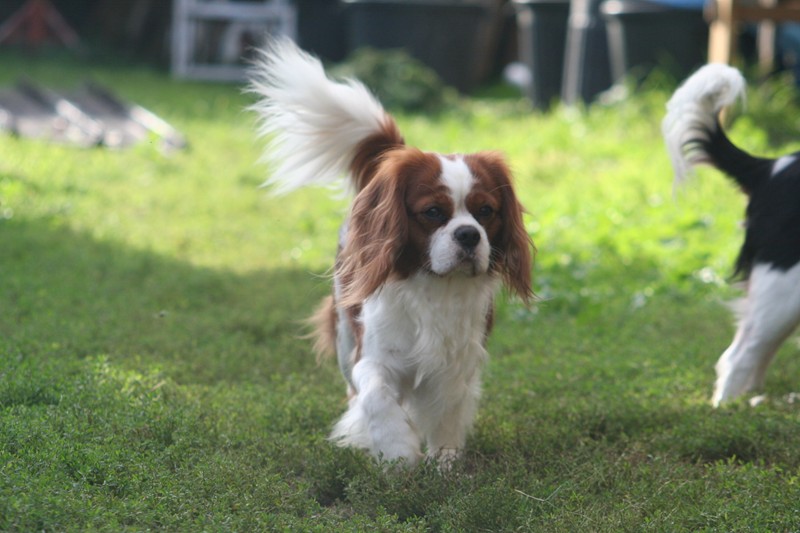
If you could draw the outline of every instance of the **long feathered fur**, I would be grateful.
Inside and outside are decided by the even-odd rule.
[[[355,80],[334,82],[327,77],[319,60],[303,51],[288,39],[273,39],[260,54],[251,72],[249,91],[257,95],[259,101],[250,107],[260,116],[258,134],[268,139],[268,146],[264,153],[264,159],[271,169],[271,175],[265,184],[276,194],[286,193],[309,184],[328,184],[334,182],[350,169],[362,141],[381,132],[389,125],[392,129],[394,124],[381,105],[363,84]],[[350,188],[356,190],[364,184],[355,183],[354,179],[347,182]],[[394,138],[389,140],[390,144],[398,141]]]
[[[662,131],[674,172],[676,185],[686,180],[693,165],[704,162],[714,164],[713,157],[707,150],[707,144],[715,134],[722,131],[717,117],[722,109],[745,97],[745,82],[740,72],[734,68],[723,64],[708,64],[701,68],[680,86],[667,103],[667,113],[662,123]]]

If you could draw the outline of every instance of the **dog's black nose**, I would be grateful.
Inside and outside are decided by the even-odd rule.
[[[470,250],[474,248],[480,241],[481,236],[477,228],[473,226],[465,225],[457,228],[454,232],[454,239],[464,248]]]

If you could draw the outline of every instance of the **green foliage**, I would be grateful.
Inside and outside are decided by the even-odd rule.
[[[743,197],[717,173],[706,169],[675,195],[658,125],[671,84],[653,77],[629,100],[584,110],[558,108],[547,114],[532,112],[526,102],[471,100],[434,117],[399,113],[399,124],[409,143],[445,153],[494,148],[507,153],[527,215],[525,222],[538,247],[534,284],[540,299],[531,309],[500,297],[480,411],[462,460],[446,473],[429,463],[411,471],[383,468],[358,451],[333,448],[325,435],[346,404],[343,383],[333,362],[314,363],[301,321],[330,289],[328,275],[345,200],[313,188],[278,199],[257,188],[268,171],[259,165],[253,118],[242,110],[250,103],[237,87],[178,82],[144,69],[2,55],[1,83],[24,73],[44,83],[69,87],[90,76],[165,117],[188,136],[192,150],[167,156],[150,143],[125,151],[88,150],[0,136],[0,531],[66,530],[407,531],[792,531],[798,529],[800,412],[794,399],[800,367],[795,340],[781,349],[766,382],[769,399],[755,410],[743,401],[716,411],[708,406],[714,362],[732,336],[731,318],[722,301],[737,295],[727,280],[740,240]],[[794,94],[778,82],[752,89],[747,114],[734,119],[730,135],[745,148],[767,156],[798,148],[786,132],[799,130]]]
[[[457,96],[455,90],[446,86],[434,71],[402,50],[379,50],[368,48],[359,48],[347,60],[334,68],[333,73],[338,77],[359,79],[370,88],[387,108],[395,111],[418,112],[440,112],[448,105],[456,104]]]

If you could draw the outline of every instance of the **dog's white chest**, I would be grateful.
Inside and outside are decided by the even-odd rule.
[[[497,283],[485,276],[474,277],[458,276],[443,278],[426,274],[419,274],[409,279],[387,284],[373,297],[366,301],[363,310],[364,338],[362,358],[378,358],[385,365],[419,385],[423,380],[435,377],[468,379],[486,358],[483,342],[487,320]]]

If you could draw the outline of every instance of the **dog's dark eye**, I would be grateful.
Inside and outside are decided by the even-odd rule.
[[[493,215],[495,213],[494,209],[490,206],[488,205],[484,205],[478,209],[477,216],[483,218],[489,217]]]
[[[440,222],[445,220],[446,216],[444,212],[441,208],[433,206],[423,211],[424,216],[432,220],[438,221]]]

